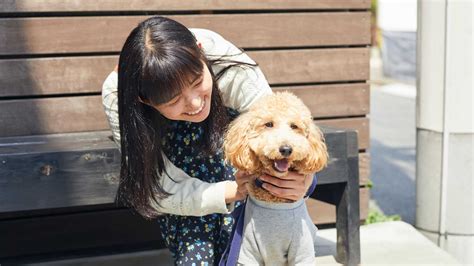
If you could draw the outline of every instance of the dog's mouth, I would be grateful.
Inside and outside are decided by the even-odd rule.
[[[288,171],[290,167],[290,164],[288,160],[286,159],[278,159],[273,161],[273,166],[274,170],[278,172],[283,173]]]

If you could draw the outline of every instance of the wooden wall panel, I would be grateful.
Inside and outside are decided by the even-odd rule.
[[[249,56],[258,62],[275,91],[288,90],[301,97],[311,110],[318,124],[358,130],[361,219],[365,219],[368,211],[370,163],[369,146],[370,141],[369,130],[370,92],[366,82],[369,78],[370,12],[371,0],[246,0],[238,1],[216,0],[189,1],[161,0],[103,0],[99,1],[77,0],[2,0],[0,6],[0,137],[8,143],[19,143],[17,136],[59,133],[74,139],[73,143],[57,143],[48,148],[81,149],[80,157],[62,157],[51,164],[53,175],[49,173],[41,178],[58,178],[58,188],[47,186],[51,190],[76,187],[77,191],[100,192],[100,188],[84,186],[84,180],[91,179],[104,183],[116,182],[112,175],[100,176],[94,170],[110,171],[93,159],[92,151],[97,148],[95,141],[80,141],[73,132],[89,132],[89,136],[103,136],[111,133],[102,106],[100,92],[103,81],[116,64],[119,52],[127,35],[136,24],[154,14],[163,14],[179,21],[188,27],[208,28],[217,32],[238,46],[247,50]],[[38,216],[15,216],[22,206],[16,204],[0,227],[0,231],[7,232],[7,241],[0,243],[1,257],[16,255],[23,256],[48,251],[52,246],[66,244],[68,235],[56,228],[71,218],[90,221],[74,232],[80,236],[82,230],[93,232],[106,223],[93,223],[111,215],[102,206],[89,202],[78,202],[77,213],[68,217],[58,215],[59,209],[50,209]],[[71,244],[74,248],[111,246],[124,243],[128,244],[143,243],[146,232],[156,233],[157,228],[134,222],[141,229],[139,238],[133,227],[126,231],[121,228],[127,223],[114,225],[111,232],[103,232],[98,243],[87,235]],[[30,199],[38,189],[36,181],[22,187],[15,182],[31,173],[37,174],[38,165],[18,161],[18,171],[0,176],[0,180],[17,187],[23,199]],[[311,199],[306,202],[314,221],[319,224],[335,223],[335,206]],[[55,168],[57,161],[78,160],[78,168]],[[32,233],[18,239],[10,231],[27,226]],[[57,154],[46,158],[44,150],[31,150],[27,151],[43,159],[54,159]],[[68,179],[68,174],[81,172],[82,164],[87,168],[79,180]],[[123,210],[110,210],[115,219],[127,216]],[[6,150],[5,158],[11,160],[12,150]],[[46,244],[40,247],[35,241],[42,241]],[[34,240],[31,245],[18,243],[27,243],[28,239]],[[129,225],[133,222],[130,217],[125,219]],[[99,151],[97,156],[107,156]]]
[[[16,59],[0,60],[0,96],[21,96],[94,92],[100,92],[102,84],[106,77],[118,62],[118,56],[85,56],[83,57],[61,57],[33,59]],[[249,56],[259,63],[267,79],[271,85],[283,84],[310,83],[337,81],[361,81],[369,79],[369,50],[364,48],[337,49],[314,49],[255,51],[248,52]]]
[[[334,205],[310,198],[306,200],[306,204],[309,213],[312,219],[315,224],[328,224],[335,223],[336,218],[335,213],[336,215],[336,209]],[[368,214],[368,204],[370,197],[370,189],[365,187],[361,187],[359,191],[360,205],[360,219],[365,220]],[[316,194],[317,192],[318,186],[316,189]]]
[[[334,13],[248,14],[202,15],[174,15],[168,16],[190,27],[206,28],[216,31],[239,47],[246,48],[281,47],[325,46],[346,45],[366,45],[370,43],[370,12],[334,12]],[[0,19],[0,39],[9,41],[0,42],[0,55],[35,54],[79,53],[100,52],[119,52],[130,31],[141,21],[148,16],[100,16],[102,17],[67,17],[23,18],[6,18]]]
[[[16,100],[0,101],[0,108],[1,112],[0,123],[0,137],[46,134],[69,132],[94,131],[109,129],[101,101],[101,96],[82,96],[80,97],[65,97],[34,99]],[[362,117],[358,118],[330,119],[317,120],[318,124],[342,128],[351,128],[359,131],[359,149],[366,149],[369,144],[369,128],[368,118]]]
[[[2,0],[2,4],[0,7],[0,13],[41,12],[59,12],[110,11],[161,11],[159,10],[174,11],[207,10],[265,10],[320,9],[370,9],[370,0],[288,0],[284,1],[278,0],[241,0],[237,1],[219,0],[182,1],[170,0],[163,0],[159,1],[151,0],[107,0],[95,1],[73,0],[63,1],[65,0]]]
[[[365,83],[355,83],[353,84],[316,85],[304,86],[272,87],[273,91],[288,91],[293,93],[300,98],[301,98],[311,111],[313,116],[319,118],[330,117],[355,116],[368,114],[370,110],[370,96],[369,85]]]
[[[317,124],[329,126],[337,128],[341,128],[352,129],[356,130],[358,133],[358,145],[361,150],[368,149],[370,144],[370,137],[369,118],[365,117],[356,117],[352,118],[329,119],[317,120],[316,122]]]

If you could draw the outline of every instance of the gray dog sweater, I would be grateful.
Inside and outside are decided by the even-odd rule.
[[[241,248],[238,260],[238,265],[315,265],[315,243],[317,228],[313,223],[309,215],[303,199],[293,203],[277,203],[261,201],[249,196],[245,208],[244,228]]]

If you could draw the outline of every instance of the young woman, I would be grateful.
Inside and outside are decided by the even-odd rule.
[[[104,82],[102,93],[105,111],[116,142],[121,149],[122,163],[117,200],[132,208],[145,218],[157,217],[167,246],[173,254],[176,264],[217,264],[228,240],[233,221],[229,214],[232,203],[243,199],[246,194],[245,184],[250,178],[245,173],[235,172],[223,162],[221,147],[224,130],[231,119],[240,113],[245,111],[259,98],[272,92],[262,72],[252,59],[218,34],[205,29],[189,29],[174,20],[162,17],[152,17],[139,24],[129,35],[121,52],[117,71],[112,72]],[[283,179],[263,175],[266,190],[281,197],[296,200],[302,198],[311,183],[312,177],[303,177],[296,173],[291,173]]]

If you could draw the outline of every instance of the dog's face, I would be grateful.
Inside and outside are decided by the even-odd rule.
[[[300,99],[290,93],[276,93],[266,97],[255,103],[251,109],[232,122],[227,132],[224,144],[225,158],[237,169],[253,173],[265,173],[275,176],[285,176],[290,170],[305,174],[313,173],[322,169],[327,163],[327,151],[322,134],[313,121],[310,112]]]

